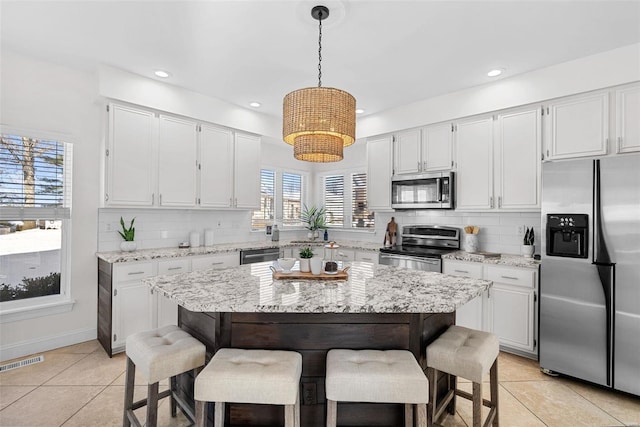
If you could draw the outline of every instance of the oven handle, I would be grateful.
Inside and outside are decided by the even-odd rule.
[[[381,259],[388,259],[409,260],[413,260],[421,262],[427,264],[436,265],[440,263],[440,259],[434,258],[417,257],[404,255],[398,255],[381,253],[380,256]]]

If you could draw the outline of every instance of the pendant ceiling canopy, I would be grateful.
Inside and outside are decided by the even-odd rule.
[[[347,92],[336,88],[322,87],[321,82],[321,60],[322,20],[328,18],[329,10],[324,6],[315,6],[312,10],[312,16],[319,21],[319,42],[318,87],[312,87],[295,90],[284,97],[283,108],[283,138],[286,143],[294,146],[294,157],[299,160],[314,162],[335,162],[343,159],[343,147],[351,145],[355,142],[356,102],[354,97]]]

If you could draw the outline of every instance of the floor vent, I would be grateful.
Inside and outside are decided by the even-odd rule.
[[[34,357],[14,362],[0,366],[0,372],[4,372],[10,370],[19,368],[41,362],[44,360],[44,355]]]

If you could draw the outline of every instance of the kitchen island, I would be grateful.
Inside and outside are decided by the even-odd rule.
[[[179,325],[207,345],[207,362],[219,348],[228,347],[295,350],[303,355],[303,369],[301,383],[301,426],[323,426],[325,421],[324,377],[326,352],[331,348],[372,349],[406,349],[412,352],[421,365],[426,368],[425,347],[455,321],[455,310],[491,287],[491,281],[464,278],[361,262],[350,263],[349,280],[272,280],[271,261],[220,270],[207,270],[170,276],[160,276],[144,280],[153,290],[164,294],[179,303]],[[338,425],[390,426],[403,424],[403,405],[389,404],[344,403],[338,407]],[[282,425],[283,410],[274,406],[227,404],[227,415],[231,425]],[[183,374],[178,383],[186,401],[192,402],[192,377]]]

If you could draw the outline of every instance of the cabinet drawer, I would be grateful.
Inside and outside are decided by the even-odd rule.
[[[210,256],[194,258],[192,260],[192,271],[205,270],[205,269],[218,268],[216,269],[231,267],[239,265],[239,252],[232,252],[232,253]]]
[[[495,282],[524,287],[529,288],[535,288],[535,270],[521,269],[508,268],[493,266],[488,266],[486,279]]]
[[[116,264],[113,267],[115,280],[118,282],[137,280],[153,276],[153,262],[144,262],[142,263],[136,263],[134,264],[128,263],[122,265]]]
[[[467,263],[453,262],[445,260],[443,263],[443,273],[452,275],[479,279],[483,279],[483,265],[480,263]]]
[[[355,260],[358,261],[368,262],[377,264],[378,262],[378,252],[370,251],[358,251],[356,252],[355,253]]]
[[[170,260],[164,260],[158,262],[158,275],[169,275],[188,272],[190,271],[190,263],[189,259],[172,259]]]

